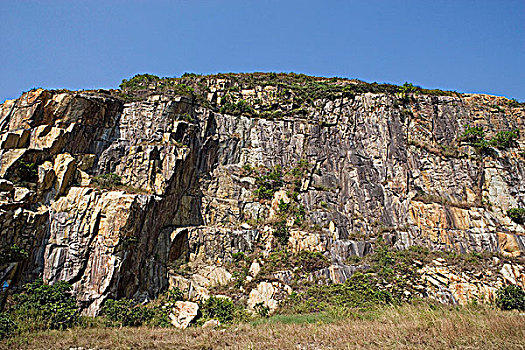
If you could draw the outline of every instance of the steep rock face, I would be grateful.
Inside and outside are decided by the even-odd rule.
[[[205,88],[187,96],[147,86],[127,102],[115,91],[69,92],[34,90],[0,106],[0,177],[8,181],[0,193],[0,243],[5,250],[15,244],[28,252],[27,258],[2,262],[2,283],[13,286],[40,276],[51,283],[62,279],[72,283],[87,314],[95,314],[106,297],[152,298],[171,284],[195,290],[213,285],[216,278],[208,276],[189,277],[177,269],[182,262],[194,267],[222,265],[238,252],[271,251],[278,247],[278,221],[282,219],[289,236],[284,244],[293,251],[319,251],[330,258],[332,266],[317,274],[341,283],[356,269],[348,263],[348,257],[368,254],[379,237],[397,248],[419,245],[462,252],[487,250],[517,257],[525,252],[525,228],[507,217],[507,209],[525,206],[525,162],[523,156],[523,136],[508,147],[480,150],[460,140],[467,124],[484,127],[488,139],[500,131],[523,130],[525,107],[509,105],[507,99],[484,95],[438,96],[422,94],[408,97],[392,93],[335,94],[310,98],[298,104],[297,91],[278,84],[245,85],[234,77],[204,77],[191,82]],[[266,197],[256,193],[271,169],[279,172],[280,182]],[[122,183],[100,184],[104,174],[116,174]],[[266,105],[281,113],[277,116],[262,112]],[[247,112],[225,107],[251,105]]]

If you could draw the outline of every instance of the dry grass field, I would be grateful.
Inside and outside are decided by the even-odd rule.
[[[281,315],[249,323],[233,325],[219,330],[204,330],[193,326],[183,331],[170,328],[105,328],[101,327],[79,328],[63,331],[47,331],[20,335],[3,341],[0,345],[0,349],[69,349],[73,348],[94,349],[296,349],[525,349],[525,314],[514,311],[502,311],[483,306],[456,307],[421,304],[396,307],[388,307],[363,313],[347,313],[342,317],[332,313],[303,315]]]

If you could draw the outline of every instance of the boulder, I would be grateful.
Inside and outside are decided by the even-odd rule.
[[[276,290],[272,284],[268,282],[261,282],[257,287],[251,291],[247,302],[249,311],[255,312],[256,308],[256,305],[261,305],[261,304],[269,309],[270,313],[273,313],[278,307],[278,301],[272,298],[276,292]]]
[[[187,328],[193,319],[197,316],[199,308],[198,304],[193,302],[183,301],[176,301],[175,306],[169,316],[172,325],[177,328],[183,329]]]
[[[220,321],[218,320],[213,319],[205,322],[202,326],[203,329],[214,329],[220,326]]]

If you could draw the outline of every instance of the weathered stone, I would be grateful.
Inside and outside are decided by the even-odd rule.
[[[172,325],[177,328],[183,329],[187,328],[193,319],[197,316],[199,308],[198,304],[196,303],[184,301],[176,301],[175,306],[169,316]]]
[[[260,263],[256,260],[254,260],[251,265],[249,269],[249,272],[252,277],[256,277],[259,273],[261,269],[261,267]]]
[[[209,320],[203,323],[202,328],[205,329],[214,329],[220,326],[220,324],[221,324],[219,320],[211,319],[213,320]]]
[[[52,162],[46,161],[44,163],[38,166],[38,175],[39,191],[42,192],[49,190],[53,185],[55,178],[55,173]]]
[[[260,282],[258,286],[251,291],[248,298],[247,304],[250,311],[255,312],[257,305],[261,305],[268,308],[271,314],[278,308],[278,301],[272,298],[276,292],[276,291],[272,283],[266,282]]]
[[[68,154],[60,154],[56,156],[53,168],[54,172],[56,175],[56,184],[55,188],[57,192],[57,196],[64,194],[70,182],[73,178],[75,173],[75,158]]]
[[[24,187],[15,187],[14,195],[13,199],[17,202],[25,202],[25,201],[29,202],[34,194],[34,192]]]

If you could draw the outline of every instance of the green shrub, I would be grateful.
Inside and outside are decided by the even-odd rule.
[[[512,208],[507,211],[507,215],[515,222],[519,224],[524,224],[525,222],[525,208]]]
[[[200,310],[202,315],[200,322],[203,322],[210,319],[214,319],[218,320],[222,323],[232,323],[234,315],[235,307],[233,303],[230,299],[226,298],[212,296],[200,304]]]
[[[401,95],[401,99],[402,99],[404,103],[409,102],[411,95],[417,92],[419,88],[410,83],[406,82],[401,86],[399,87],[399,91]]]
[[[269,314],[270,310],[268,306],[264,305],[264,303],[262,302],[260,302],[254,305],[254,311],[260,316],[265,318],[269,316]]]
[[[142,87],[146,87],[150,83],[159,81],[160,79],[159,77],[154,75],[148,74],[138,74],[128,80],[124,78],[119,86],[121,90],[130,90],[137,89]]]
[[[521,105],[519,101],[514,98],[513,98],[508,101],[508,105],[511,107],[520,107],[520,105]]]
[[[169,315],[172,311],[175,306],[177,301],[181,301],[185,299],[184,294],[178,287],[168,289],[168,290],[160,295],[153,303],[149,305],[146,311],[142,310],[139,312],[146,313],[148,317],[144,318],[141,322],[147,326],[160,327],[166,328],[171,326],[171,322]],[[144,306],[138,306],[140,307],[145,308]],[[137,309],[137,306],[133,307]]]
[[[515,139],[519,138],[518,131],[519,130],[515,130],[511,131],[501,131],[496,134],[490,141],[490,144],[495,147],[500,148],[507,148],[511,147],[515,143]]]
[[[151,320],[154,316],[154,310],[138,304],[132,300],[123,298],[119,300],[107,299],[104,304],[100,312],[100,315],[105,316],[108,320],[112,322],[112,325],[121,326],[140,326]]]
[[[244,261],[246,258],[245,253],[243,252],[235,252],[237,253],[232,253],[232,259],[236,262]]]
[[[35,162],[26,162],[22,159],[19,159],[16,164],[15,168],[20,182],[24,182],[33,183],[37,182],[38,176],[38,168]]]
[[[273,235],[278,241],[282,246],[286,246],[288,244],[289,236],[290,236],[288,228],[286,225],[286,221],[282,220],[284,221],[279,221],[273,224]]]
[[[164,294],[164,297],[165,295],[167,301],[171,302],[180,301],[184,300],[184,293],[180,288],[176,287],[175,287],[167,290]]]
[[[496,302],[497,306],[504,310],[509,310],[514,309],[521,310],[525,310],[525,291],[521,287],[514,285],[509,285],[501,288],[497,290],[496,297]]]
[[[479,143],[483,141],[485,136],[485,133],[482,127],[472,127],[467,125],[465,130],[461,136],[461,140],[470,143],[474,145]]]
[[[239,100],[238,102],[234,103],[225,103],[220,109],[220,113],[226,113],[236,115],[244,114],[253,115],[254,111],[251,105],[247,102],[243,100]]]
[[[28,257],[28,252],[24,249],[19,247],[15,244],[12,245],[7,247],[4,247],[0,248],[0,266],[9,263],[14,262],[18,262]]]
[[[260,199],[272,199],[275,192],[283,186],[282,171],[280,166],[275,166],[272,171],[265,175],[256,178],[256,184],[258,187],[254,192],[255,196]]]
[[[293,263],[293,267],[298,269],[299,272],[310,273],[327,267],[331,264],[326,256],[319,252],[314,252],[303,250],[292,256]]]
[[[325,311],[333,307],[356,308],[368,308],[388,304],[398,303],[399,301],[395,299],[389,291],[380,289],[376,284],[376,281],[372,275],[357,272],[343,284],[317,285],[309,288],[304,293],[292,295],[287,302],[286,308],[293,312],[300,313],[320,312]]]
[[[9,314],[4,312],[0,312],[0,340],[5,338],[11,336],[17,328],[15,322],[14,322]]]
[[[294,270],[294,273],[301,275],[310,273],[330,266],[330,262],[329,259],[319,252],[313,252],[304,250],[297,253],[292,253],[284,249],[277,251],[271,252],[265,260],[265,262],[262,266],[261,271],[261,275],[270,275],[276,271],[285,270]]]
[[[203,75],[191,72],[186,72],[184,73],[183,73],[181,77],[184,78],[193,78],[202,76]]]
[[[71,292],[71,285],[64,281],[60,281],[52,285],[45,284],[41,279],[34,282],[26,284],[23,288],[23,292],[14,296],[14,300],[15,304],[10,311],[14,321],[23,329],[31,330],[44,329],[63,329],[71,327],[77,323],[79,315],[79,309],[76,304],[76,301]]]

